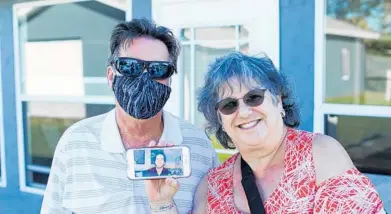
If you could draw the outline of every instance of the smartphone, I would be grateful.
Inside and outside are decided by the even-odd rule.
[[[127,153],[128,168],[127,170],[128,178],[134,180],[138,179],[142,180],[151,179],[158,179],[171,177],[178,178],[185,177],[189,177],[191,173],[190,152],[189,147],[185,146],[174,146],[172,147],[161,147],[149,148],[131,149],[127,150],[126,155]]]

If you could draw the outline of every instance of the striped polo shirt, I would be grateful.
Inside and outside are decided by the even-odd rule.
[[[105,213],[118,214],[138,213],[136,214],[150,213],[149,202],[145,192],[144,181],[140,180],[128,180],[127,175],[127,165],[125,149],[122,143],[116,120],[115,109],[108,113],[83,120],[73,125],[65,131],[56,148],[48,182],[44,196],[41,213],[60,214],[65,213],[88,214]],[[192,210],[194,194],[198,184],[209,169],[219,164],[216,153],[204,132],[193,125],[174,116],[168,112],[163,112],[164,129],[160,140],[178,145],[184,145],[189,147],[191,152],[191,165],[192,169],[190,178],[179,178],[180,188],[174,199],[180,213],[188,213]]]

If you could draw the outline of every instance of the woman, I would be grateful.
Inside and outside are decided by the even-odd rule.
[[[298,130],[299,120],[299,110],[285,76],[277,71],[270,59],[266,57],[260,58],[251,57],[238,53],[232,53],[217,60],[211,66],[205,78],[205,86],[200,90],[198,108],[204,115],[208,123],[207,131],[214,134],[222,145],[226,148],[236,148],[239,152],[206,175],[197,190],[194,205],[193,213],[251,213],[263,209],[268,213],[384,213],[382,201],[369,179],[357,170],[343,147],[334,139],[325,135]],[[159,199],[151,198],[151,205],[160,204],[165,213],[175,213],[175,205],[168,206],[178,186],[177,182],[171,179],[166,182],[170,187]],[[258,201],[263,207],[254,208]],[[248,177],[254,185],[247,185]],[[247,198],[252,199],[250,207]],[[242,180],[242,174],[246,179]],[[151,183],[147,185],[152,188]]]

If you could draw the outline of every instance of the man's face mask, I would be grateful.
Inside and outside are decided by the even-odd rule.
[[[138,119],[148,119],[154,116],[162,110],[170,95],[171,91],[170,87],[154,80],[162,80],[171,77],[175,71],[175,67],[169,62],[157,61],[144,61],[137,59],[120,57],[115,62],[115,68],[119,74],[114,75],[113,85],[112,85],[114,93],[120,106],[131,116]],[[147,72],[143,72],[146,68]]]

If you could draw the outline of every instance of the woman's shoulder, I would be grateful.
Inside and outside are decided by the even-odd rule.
[[[354,164],[346,151],[340,143],[335,139],[329,136],[322,134],[317,134],[314,138],[312,142],[312,149],[315,167],[317,185],[333,177],[340,176],[344,174],[348,171],[355,168]]]

